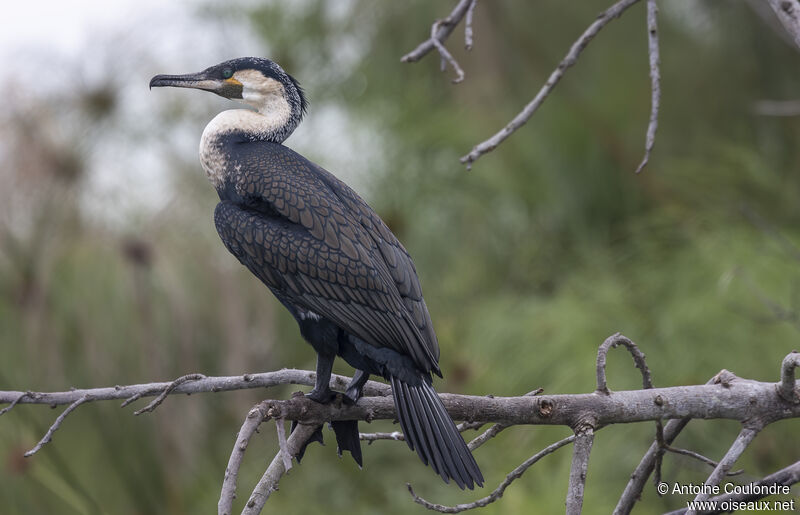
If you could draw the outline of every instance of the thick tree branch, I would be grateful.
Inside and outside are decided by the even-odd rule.
[[[785,400],[794,404],[800,403],[800,396],[796,390],[795,369],[800,366],[800,353],[794,351],[785,357],[782,363],[781,374],[781,382],[779,388],[779,395]]]
[[[569,478],[569,483],[566,501],[566,511],[567,515],[579,515],[582,510],[583,500],[588,468],[588,463],[594,439],[595,424],[592,422],[586,422],[576,430],[572,461]]]
[[[800,51],[800,0],[767,0],[767,2],[777,16],[783,27],[792,38],[796,46]]]
[[[172,385],[174,381],[87,389],[76,389],[60,392],[40,392],[0,391],[0,404],[12,403],[16,400],[16,404],[44,404],[53,406],[58,405],[71,404],[85,395],[90,395],[92,401],[115,400],[156,396],[160,394]],[[170,394],[186,394],[218,392],[257,388],[265,388],[290,384],[314,386],[315,372],[295,369],[284,369],[279,371],[235,376],[206,377],[202,379],[183,383],[174,387]],[[370,396],[391,394],[390,386],[374,381],[368,381],[364,388],[364,394]],[[333,374],[330,385],[335,390],[344,391],[350,380],[349,377]]]
[[[775,420],[800,416],[800,403],[789,403],[778,395],[779,384],[740,379],[727,371],[726,380],[717,384],[698,385],[611,392],[607,394],[595,393],[508,397],[496,397],[440,394],[448,411],[454,419],[508,424],[565,425],[573,427],[590,415],[600,425],[684,418],[745,420],[759,414],[772,414]],[[363,420],[394,419],[396,415],[389,387],[380,383],[368,384],[366,396],[353,406],[337,403],[323,405],[301,397],[284,400],[266,400],[271,417],[282,418],[310,424],[318,424],[335,420]],[[152,383],[121,387],[76,390],[67,392],[32,392],[17,402],[53,405],[71,404],[88,394],[93,401],[125,398],[142,389],[154,396],[171,383]],[[172,393],[195,393],[250,388],[254,379],[246,381],[240,377],[212,377],[182,384]],[[313,372],[298,370],[285,370],[261,375],[262,387],[288,383],[313,385]],[[21,395],[19,391],[0,391],[0,403],[11,403]],[[341,389],[347,384],[347,378],[335,376],[331,384]]]
[[[244,454],[251,438],[255,433],[262,422],[267,416],[260,403],[250,410],[239,432],[226,469],[218,507],[218,515],[231,515],[239,471]]]
[[[270,495],[277,490],[278,483],[287,470],[286,463],[283,457],[283,450],[279,450],[251,494],[241,515],[259,515]],[[307,425],[301,423],[295,429],[287,440],[285,450],[292,458],[296,457],[305,443],[313,434],[319,426],[315,425]]]

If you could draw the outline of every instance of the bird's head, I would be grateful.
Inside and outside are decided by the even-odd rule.
[[[244,57],[226,61],[197,73],[181,75],[157,75],[150,80],[150,87],[179,87],[199,89],[212,92],[223,97],[245,103],[253,107],[261,113],[268,116],[280,113],[289,113],[289,118],[295,127],[300,122],[307,108],[307,101],[298,82],[281,68],[278,64],[268,59],[255,57]]]

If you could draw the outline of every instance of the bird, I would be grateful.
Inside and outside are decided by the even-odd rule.
[[[259,57],[244,57],[228,60],[197,73],[153,76],[149,87],[195,88],[246,104],[247,108],[222,111],[209,122],[202,133],[199,150],[201,165],[220,198],[214,212],[214,224],[225,247],[270,290],[296,320],[302,337],[317,351],[315,387],[305,396],[318,403],[332,402],[337,395],[329,385],[334,360],[338,355],[356,371],[342,398],[356,404],[370,375],[381,376],[391,384],[396,413],[408,446],[448,484],[451,479],[462,489],[483,486],[483,474],[432,384],[432,373],[442,377],[439,345],[411,256],[385,223],[355,191],[331,173],[283,144],[305,117],[309,102],[298,81],[272,60]],[[347,449],[361,468],[362,458],[356,420],[332,423],[340,453]],[[320,430],[310,441],[323,439]]]

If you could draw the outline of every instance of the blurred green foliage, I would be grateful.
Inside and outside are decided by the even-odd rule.
[[[463,84],[452,86],[434,54],[411,66],[398,59],[428,35],[428,25],[450,7],[430,2],[270,3],[260,6],[205,5],[199,16],[253,29],[260,39],[252,54],[268,54],[301,80],[312,100],[310,119],[335,106],[349,120],[327,147],[350,149],[337,156],[300,138],[296,148],[354,184],[400,237],[415,258],[440,341],[445,378],[438,390],[477,394],[518,395],[542,386],[548,394],[592,391],[596,347],[611,333],[621,330],[643,348],[657,386],[703,383],[724,367],[746,378],[775,381],[782,357],[797,345],[800,310],[800,202],[800,118],[760,118],[751,111],[755,100],[800,96],[800,57],[742,3],[662,2],[661,28],[663,93],[659,132],[651,163],[639,177],[632,173],[641,158],[649,104],[644,6],[634,7],[600,34],[532,120],[467,173],[457,158],[506,123],[528,101],[604,3],[543,0],[530,3],[504,1],[478,4],[473,52],[462,51],[459,28],[447,44],[468,74]],[[220,102],[198,112],[187,108],[198,98],[190,93],[126,132],[141,152],[156,155],[174,169],[171,200],[158,212],[133,212],[122,225],[109,225],[83,207],[94,130],[121,131],[113,89],[67,90],[72,111],[65,119],[63,99],[43,98],[10,114],[5,130],[14,151],[2,154],[5,184],[0,239],[0,388],[48,390],[163,380],[192,372],[220,375],[314,365],[314,357],[289,317],[265,289],[224,251],[211,224],[214,195],[196,164],[195,146],[169,134],[190,113],[196,134]],[[85,406],[73,413],[51,443],[31,460],[20,457],[45,431],[56,414],[42,407],[19,406],[0,420],[0,512],[9,514],[202,513],[213,511],[233,438],[249,406],[266,396],[288,396],[290,389],[170,398],[155,413],[135,418],[110,402]],[[411,480],[420,495],[445,504],[466,502],[489,492],[463,493],[440,482],[404,445],[380,442],[365,448],[365,470],[336,457],[332,435],[326,431],[327,447],[314,446],[268,503],[274,513],[424,513],[402,486]],[[589,469],[585,513],[608,513],[654,434],[650,423],[607,428],[598,434]],[[483,513],[555,513],[563,510],[571,452],[566,448],[540,462]],[[519,427],[508,430],[476,453],[491,489],[519,462],[569,431],[564,428]],[[787,420],[765,430],[740,460],[748,478],[763,476],[798,459],[800,422]],[[738,432],[735,422],[697,420],[676,442],[718,460]],[[276,450],[272,427],[251,443],[239,482],[239,506]],[[710,470],[689,459],[669,454],[664,463],[665,481],[700,482]],[[639,374],[621,352],[610,357],[609,380],[613,389],[638,388]],[[642,514],[681,507],[675,497],[658,498],[649,486],[638,509]],[[325,160],[329,159],[354,165],[339,171]],[[54,126],[64,138],[39,137]],[[361,430],[388,429],[391,425],[375,423]]]

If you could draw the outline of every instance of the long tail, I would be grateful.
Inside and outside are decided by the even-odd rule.
[[[416,385],[406,383],[392,376],[391,381],[395,405],[406,442],[412,450],[416,450],[423,463],[428,464],[448,483],[452,478],[459,487],[473,489],[473,483],[482,488],[484,479],[477,464],[438,395],[430,384],[430,379],[425,377]]]

